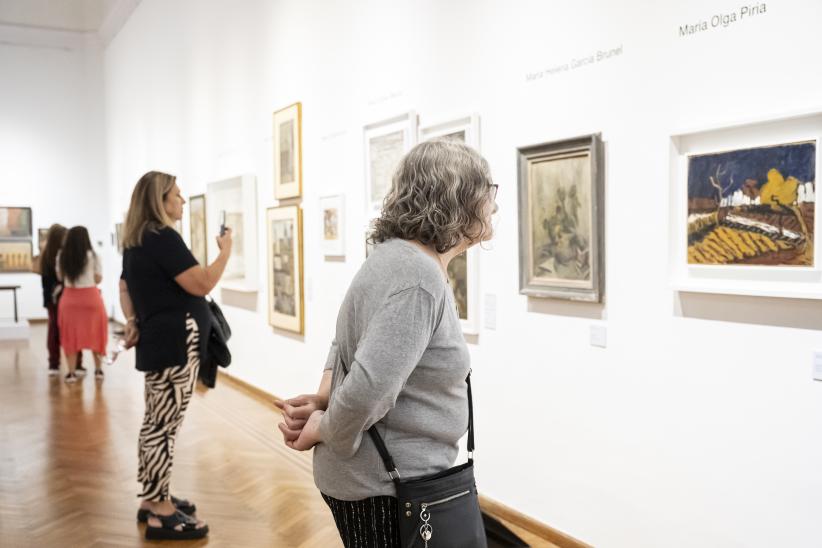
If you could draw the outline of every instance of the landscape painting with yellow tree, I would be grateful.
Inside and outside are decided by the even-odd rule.
[[[816,141],[803,142],[691,156],[688,163],[688,186],[687,253],[688,265],[725,265],[730,264],[791,267],[800,266],[814,266],[815,182]]]

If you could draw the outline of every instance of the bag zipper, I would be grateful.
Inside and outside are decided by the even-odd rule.
[[[433,537],[433,528],[429,522],[431,515],[429,510],[431,507],[445,503],[464,496],[470,494],[471,490],[466,490],[461,492],[439,500],[431,502],[425,502],[421,503],[421,508],[420,517],[423,522],[419,530],[420,535],[424,543],[425,548],[427,548],[429,540]]]
[[[421,503],[421,508],[424,512],[428,507],[434,506],[445,503],[468,494],[472,491],[467,490],[456,494],[433,502],[425,503]]]

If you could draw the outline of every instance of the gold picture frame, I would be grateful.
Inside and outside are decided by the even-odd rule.
[[[301,102],[297,102],[273,113],[274,175],[274,197],[278,200],[302,197],[302,191],[302,111]]]
[[[304,335],[304,314],[303,227],[302,210],[298,205],[267,208],[266,218],[267,249],[268,261],[268,313],[269,323],[272,327]]]

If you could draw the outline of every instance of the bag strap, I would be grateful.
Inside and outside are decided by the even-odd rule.
[[[378,432],[375,423],[368,430],[369,435],[376,447],[381,457],[390,477],[395,484],[399,485],[401,477],[392,457],[388,451],[382,438]],[[474,441],[473,414],[473,402],[470,378],[471,374],[471,369],[466,378],[467,387],[469,417],[467,446],[468,456],[468,461],[473,463]],[[346,375],[349,373],[348,368],[340,356],[340,362]]]

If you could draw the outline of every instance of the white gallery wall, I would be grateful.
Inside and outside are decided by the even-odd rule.
[[[101,50],[94,39],[81,36],[32,30],[16,30],[0,25],[0,179],[0,206],[32,207],[33,223],[33,250],[37,255],[37,230],[58,222],[68,227],[81,224],[88,228],[95,250],[106,258],[111,252],[105,163]],[[46,318],[39,275],[30,273],[0,273],[0,285],[20,285],[20,313],[23,318]],[[4,292],[0,297],[0,317],[7,318],[12,316],[12,293]],[[106,304],[110,302],[110,295],[106,290]]]
[[[283,397],[316,389],[344,291],[364,258],[365,203],[362,126],[414,109],[423,124],[479,113],[482,149],[500,186],[497,237],[481,257],[481,298],[497,307],[478,336],[470,338],[476,391],[477,475],[481,492],[593,545],[612,547],[816,547],[822,543],[822,385],[811,378],[812,351],[822,349],[822,304],[815,301],[675,293],[671,286],[669,255],[670,136],[684,131],[781,116],[788,111],[822,109],[818,0],[777,0],[740,19],[741,4],[730,0],[682,2],[410,1],[343,2],[144,0],[104,53],[109,227],[122,219],[132,187],[142,173],[153,168],[176,174],[185,196],[204,193],[207,183],[248,173],[257,176],[259,293],[216,292],[233,330],[234,376]],[[601,132],[606,148],[606,303],[598,305],[526,298],[518,294],[516,147]],[[273,206],[272,112],[299,100],[303,106],[305,336],[274,331],[267,323],[265,208]],[[326,261],[320,250],[319,196],[345,194],[347,255],[344,261]],[[607,329],[607,349],[590,346],[591,326]],[[709,28],[681,37],[680,27],[703,21]],[[596,63],[577,61],[610,49],[617,53]],[[723,26],[721,15],[733,13],[738,19]]]

